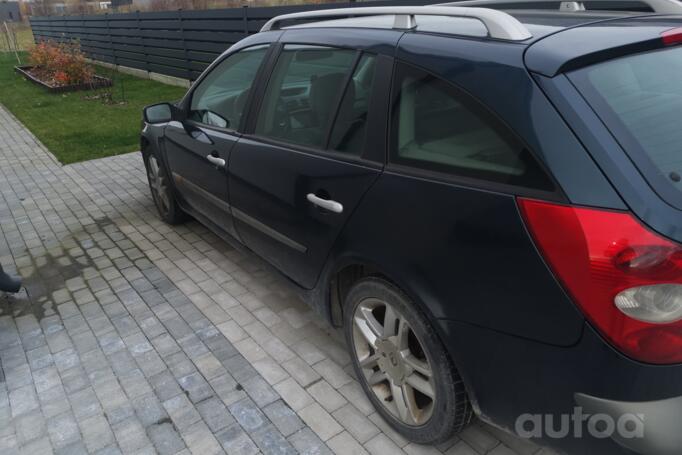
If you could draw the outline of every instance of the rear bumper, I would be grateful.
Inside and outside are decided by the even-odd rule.
[[[522,437],[529,437],[539,444],[570,454],[589,455],[632,454],[662,455],[679,454],[682,444],[682,365],[656,366],[639,363],[625,357],[606,344],[587,323],[580,341],[572,347],[552,346],[453,321],[439,321],[443,338],[473,397],[474,405],[482,419]]]
[[[623,447],[630,449],[637,453],[657,455],[678,455],[682,449],[682,433],[680,429],[682,421],[682,397],[663,400],[643,402],[627,402],[607,400],[582,394],[576,394],[576,401],[586,412],[592,415],[603,415],[603,422],[611,422],[615,423],[611,438]]]

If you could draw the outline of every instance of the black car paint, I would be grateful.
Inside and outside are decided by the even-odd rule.
[[[228,188],[225,184],[226,175],[224,169],[218,168],[206,159],[207,155],[227,160],[240,135],[231,132],[216,131],[188,121],[172,121],[165,128],[165,156],[176,190],[185,202],[204,215],[211,218],[221,229],[234,236],[236,233],[229,204]]]
[[[680,22],[661,18],[653,31],[599,44],[605,29],[624,35],[640,20],[635,18],[593,27],[580,27],[581,39],[592,42],[588,59],[570,51],[557,58],[543,41],[561,43],[562,32],[522,45],[480,39],[380,30],[295,30],[254,35],[230,49],[226,55],[248,46],[277,41],[338,45],[367,50],[419,66],[452,82],[482,102],[523,140],[552,175],[561,190],[548,194],[420,173],[385,164],[388,122],[376,127],[361,161],[316,155],[304,150],[289,150],[248,135],[255,116],[235,137],[246,135],[225,158],[235,169],[235,177],[224,176],[228,202],[242,210],[258,207],[252,214],[295,239],[305,239],[307,230],[326,231],[314,261],[304,264],[306,255],[292,252],[285,260],[271,259],[299,288],[310,303],[327,318],[334,321],[329,287],[339,269],[359,263],[377,270],[404,290],[427,314],[461,372],[479,416],[513,433],[516,418],[523,413],[559,415],[573,411],[576,392],[621,401],[657,400],[682,395],[682,366],[649,366],[628,359],[610,347],[582,316],[551,273],[525,228],[514,199],[519,195],[580,205],[631,211],[655,230],[680,242],[681,212],[661,200],[624,155],[618,143],[560,71],[637,49],[637,40],[649,41],[663,27],[670,28]],[[335,216],[307,206],[302,196],[329,175],[342,186],[359,180],[361,188],[351,194],[355,210],[347,220],[329,221]],[[232,233],[181,200],[182,206],[236,245],[246,244],[267,259],[273,240],[254,233],[239,222]],[[634,453],[609,439],[583,438],[544,439],[541,443],[575,454]],[[163,126],[146,125],[145,140],[163,155],[165,146]],[[282,176],[266,182],[260,174],[286,168]],[[283,151],[295,161],[282,162]],[[191,91],[179,106],[185,107]],[[341,188],[339,198],[349,197]]]
[[[256,253],[265,258],[305,290],[314,287],[333,244],[357,205],[381,172],[381,167],[372,160],[377,142],[368,142],[359,159],[341,154],[304,149],[261,139],[253,135],[255,118],[251,115],[245,129],[245,137],[239,143],[230,158],[230,198],[233,208],[238,214],[236,226],[243,243]],[[388,42],[385,33],[377,31],[374,39],[371,31],[356,43],[348,44],[348,37],[343,41],[345,45],[358,50],[371,52],[385,57],[379,60],[379,66],[392,66],[392,60],[386,60],[387,53],[392,54],[401,34],[393,32]],[[311,205],[306,198],[309,192],[323,198],[343,201],[343,214],[333,214]],[[302,32],[283,35],[278,44],[311,43],[311,34]],[[342,38],[334,32],[315,37],[314,45],[336,46]],[[368,131],[382,131],[381,115],[368,118]],[[370,101],[375,110],[387,101],[382,97],[382,90],[377,90]],[[379,86],[387,72],[379,70],[372,85]],[[275,229],[277,237],[262,227]],[[258,105],[261,101],[257,99],[253,102]],[[265,90],[255,90],[262,94]]]
[[[375,181],[380,172],[377,167],[343,161],[315,154],[244,138],[235,149],[230,159],[230,196],[232,207],[236,214],[236,228],[243,243],[261,257],[265,258],[303,288],[310,289],[314,287],[321,269],[334,242],[365,193]],[[310,204],[305,197],[310,193],[323,198],[343,201],[344,211],[340,214],[331,213]],[[274,229],[278,238],[264,229]]]

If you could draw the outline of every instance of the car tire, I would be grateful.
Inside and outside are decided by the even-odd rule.
[[[471,420],[472,410],[463,381],[440,340],[424,315],[405,294],[392,284],[380,278],[370,277],[358,281],[350,290],[344,302],[344,331],[350,350],[356,374],[365,392],[379,413],[394,429],[410,441],[422,444],[428,444],[444,442],[462,430]]]
[[[187,220],[187,216],[177,203],[171,183],[163,163],[153,152],[143,151],[143,157],[149,185],[152,196],[159,215],[162,220],[168,224],[175,225],[182,223]]]

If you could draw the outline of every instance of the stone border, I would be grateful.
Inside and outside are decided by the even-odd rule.
[[[91,59],[86,59],[88,62],[107,68],[126,74],[132,75],[140,78],[153,80],[164,84],[182,87],[189,88],[191,84],[189,80],[157,73],[135,68],[110,63]]]

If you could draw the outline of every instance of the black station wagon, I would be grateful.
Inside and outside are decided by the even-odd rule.
[[[473,415],[501,428],[570,454],[682,454],[682,82],[682,4],[672,0],[649,0],[642,2],[539,2],[479,1],[420,7],[364,7],[316,11],[276,17],[258,33],[232,46],[205,71],[180,102],[146,107],[141,147],[153,197],[161,217],[172,225],[192,216],[233,244],[251,251],[289,278],[309,303],[335,326],[343,327],[358,378],[375,407],[391,426],[412,441],[437,444],[464,428]]]

